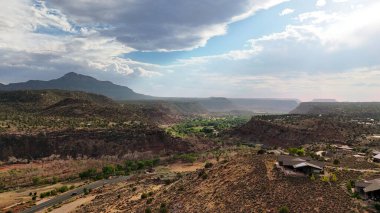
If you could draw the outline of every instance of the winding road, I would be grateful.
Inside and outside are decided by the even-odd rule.
[[[30,208],[23,211],[21,212],[24,213],[33,213],[44,209],[63,202],[73,197],[74,196],[79,195],[84,193],[84,188],[90,189],[94,189],[108,184],[113,184],[125,181],[129,179],[129,177],[125,176],[119,176],[121,177],[117,177],[110,179],[101,180],[85,185],[69,191],[63,194],[57,196],[43,203],[34,206]]]

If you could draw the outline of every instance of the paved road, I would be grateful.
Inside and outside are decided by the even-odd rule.
[[[63,202],[73,197],[73,193],[78,195],[83,193],[84,188],[90,189],[94,189],[102,186],[108,184],[112,184],[124,181],[129,179],[130,178],[126,176],[122,176],[120,177],[116,177],[111,179],[101,180],[88,184],[67,192],[63,194],[58,196],[38,205],[36,205],[22,212],[23,213],[33,213],[44,209],[49,207]]]

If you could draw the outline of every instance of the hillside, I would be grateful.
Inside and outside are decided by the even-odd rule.
[[[156,177],[140,177],[117,186],[106,187],[96,192],[96,197],[88,204],[78,207],[77,212],[144,212],[149,208],[153,212],[278,212],[281,207],[287,207],[292,212],[357,212],[359,207],[341,185],[345,183],[345,179],[339,179],[338,183],[325,183],[319,180],[313,181],[305,177],[291,177],[285,176],[274,168],[275,157],[271,156],[235,156],[231,159],[217,164],[208,169],[200,169],[187,175],[178,175],[174,183],[165,184]],[[150,198],[140,199],[141,193],[153,192]]]
[[[93,94],[81,92],[68,91],[58,90],[32,90],[28,91],[24,90],[22,91],[10,91],[8,92],[0,91],[0,104],[3,106],[7,106],[15,110],[25,111],[30,112],[41,110],[52,105],[62,101],[66,99],[80,100],[106,106],[109,105],[116,105],[116,102],[114,102],[110,99],[104,96],[100,95]]]
[[[140,153],[147,155],[154,155],[176,153],[193,152],[205,148],[204,144],[196,142],[185,141],[171,137],[163,130],[153,125],[136,124],[132,124],[127,127],[122,128],[104,129],[86,129],[64,130],[33,135],[5,134],[0,134],[0,160],[5,161],[12,157],[19,159],[39,159],[55,155],[65,158],[68,156],[75,158],[84,156],[96,158],[104,156],[117,156],[121,158],[130,154],[138,155]]]
[[[0,161],[5,161],[11,157],[31,159],[37,159],[55,155],[76,157],[84,155],[92,157],[100,157],[104,155],[122,156],[130,152],[143,153],[147,152],[155,155],[174,152],[184,152],[195,151],[200,147],[204,148],[201,142],[193,144],[191,140],[185,141],[175,138],[168,134],[157,125],[174,123],[187,116],[187,105],[180,104],[174,105],[140,103],[120,104],[104,96],[80,92],[53,90],[34,90],[32,91],[20,91],[0,92]]]
[[[232,142],[237,140],[245,143],[258,144],[263,144],[266,146],[293,147],[302,145],[322,142],[331,143],[339,143],[343,144],[348,143],[352,143],[360,139],[363,134],[369,134],[376,131],[374,127],[358,124],[354,122],[345,121],[334,117],[300,116],[293,115],[289,116],[271,116],[253,117],[249,122],[242,126],[235,129],[229,133],[228,137],[233,137]]]
[[[68,73],[62,77],[57,79],[47,81],[31,80],[26,82],[18,83],[13,83],[6,85],[0,87],[0,90],[6,91],[23,90],[39,90],[54,89],[76,91],[81,91],[85,92],[98,94],[106,96],[115,100],[125,100],[148,99],[152,97],[136,93],[128,87],[116,85],[108,81],[100,81],[92,77],[79,74],[71,72],[72,73]]]
[[[295,114],[333,114],[349,116],[353,116],[365,118],[370,118],[372,117],[380,119],[380,102],[335,102],[337,103],[329,102],[303,102],[295,109],[289,112]]]
[[[136,120],[150,123],[165,124],[175,122],[182,119],[187,116],[206,113],[208,112],[197,103],[183,102],[147,101],[138,101],[118,103],[104,96],[82,92],[55,90],[26,90],[22,91],[11,91],[7,92],[3,91],[0,92],[0,115],[4,114],[4,119],[15,118],[23,114],[23,121],[27,121],[22,125],[27,125],[37,121],[41,125],[50,125],[49,123],[56,118],[64,122],[65,119],[71,119],[69,127],[76,123],[84,122],[87,120],[92,122],[101,119],[101,123],[112,122],[121,123],[127,121],[132,121]]]

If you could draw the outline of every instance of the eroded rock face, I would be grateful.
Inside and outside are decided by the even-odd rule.
[[[6,160],[10,157],[32,159],[36,159],[50,156],[53,154],[75,157],[86,155],[92,157],[99,157],[105,155],[112,155],[121,156],[128,152],[145,152],[149,151],[156,154],[162,153],[181,152],[185,152],[189,151],[193,148],[191,144],[176,138],[172,138],[159,128],[152,126],[141,128],[128,129],[90,130],[65,130],[43,134],[29,135],[24,135],[6,134],[0,135],[0,160]]]

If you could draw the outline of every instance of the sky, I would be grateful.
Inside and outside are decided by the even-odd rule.
[[[130,87],[137,92],[149,95],[165,97],[212,97],[263,98],[294,98],[304,101],[320,98],[330,98],[342,101],[380,101],[380,5],[380,1],[376,0],[195,0],[52,0],[14,0],[10,1],[0,0],[0,83],[5,84],[30,80],[48,80],[57,78],[69,72],[76,72]]]

